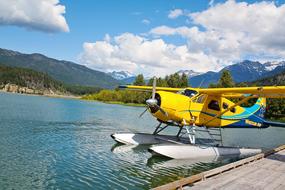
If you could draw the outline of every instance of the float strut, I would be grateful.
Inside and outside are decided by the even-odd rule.
[[[195,144],[195,136],[196,132],[195,129],[195,127],[196,129],[195,124],[190,125],[192,126],[186,125],[186,123],[184,119],[183,121],[186,128],[187,133],[189,137],[189,139],[191,144]]]
[[[162,123],[160,123],[156,128],[154,132],[153,131],[153,135],[156,135],[163,130],[169,126],[167,125],[166,125],[163,127],[161,127]]]
[[[183,128],[183,127],[182,125],[179,129],[178,133],[177,133],[176,137],[179,138],[180,135]]]

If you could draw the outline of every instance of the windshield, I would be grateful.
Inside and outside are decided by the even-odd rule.
[[[178,94],[181,94],[191,98],[191,97],[195,96],[198,92],[194,90],[186,89],[184,89],[180,91],[179,90]]]

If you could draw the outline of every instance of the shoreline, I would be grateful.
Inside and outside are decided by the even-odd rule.
[[[0,92],[4,93],[13,94],[21,95],[36,96],[41,96],[55,98],[73,99],[80,99],[83,97],[79,96],[69,95],[51,94],[39,94],[25,93],[9,92],[6,91],[1,89]]]
[[[81,98],[81,100],[88,101],[101,102],[99,103],[109,104],[120,105],[125,106],[140,107],[145,107],[145,104],[128,103],[127,103],[116,101],[101,101],[97,100],[85,99]]]
[[[145,107],[145,105],[143,104],[129,103],[125,103],[117,101],[103,101],[95,100],[85,99],[81,98],[84,96],[65,95],[53,94],[32,94],[26,93],[8,92],[6,91],[1,89],[0,92],[1,93],[14,94],[21,95],[36,96],[40,96],[54,98],[72,99],[88,101],[93,102],[91,101],[98,102],[106,104],[110,104],[126,106],[139,107]]]

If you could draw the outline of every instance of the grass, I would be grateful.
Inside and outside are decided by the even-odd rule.
[[[118,101],[102,101],[91,99],[80,98],[83,100],[92,101],[104,103],[109,104],[114,104],[126,106],[139,107],[145,107],[145,104],[130,103],[126,103]]]

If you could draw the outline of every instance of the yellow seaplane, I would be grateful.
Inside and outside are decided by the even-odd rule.
[[[153,86],[141,86],[123,85],[118,88],[140,91],[147,91],[152,92],[152,97],[146,101],[147,109],[139,116],[141,116],[148,110],[159,122],[158,126],[154,130],[153,134],[137,133],[115,133],[110,136],[116,141],[125,144],[159,144],[151,146],[149,150],[153,153],[165,156],[172,158],[181,159],[202,157],[215,155],[216,156],[223,156],[236,154],[245,155],[251,155],[262,151],[259,149],[254,149],[231,147],[222,146],[222,135],[220,131],[221,128],[266,128],[270,126],[285,127],[285,123],[273,122],[264,119],[264,114],[266,110],[266,98],[285,98],[285,86],[247,87],[225,88],[178,88],[156,87],[156,79],[154,77]],[[215,130],[220,132],[220,139],[215,138],[201,139],[196,138],[196,132],[200,130],[208,132],[211,138]],[[177,134],[173,136],[159,134],[169,126],[174,126],[178,128]],[[240,106],[252,99],[256,99],[256,103],[250,107],[246,107]],[[236,102],[230,101],[234,98],[239,100]]]

